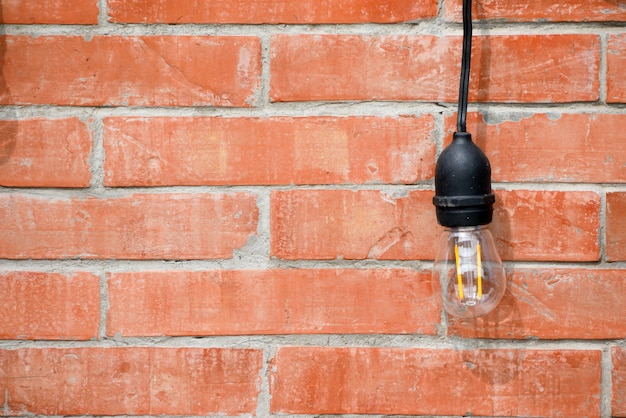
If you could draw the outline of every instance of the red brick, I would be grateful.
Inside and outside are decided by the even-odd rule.
[[[105,120],[105,184],[111,186],[197,185],[211,184],[224,185],[375,183],[412,183],[430,178],[434,175],[435,145],[431,137],[435,120],[429,115],[421,117],[380,118],[376,117],[319,117],[297,118],[281,117],[265,118],[109,118]]]
[[[437,14],[437,3],[430,0],[420,0],[409,2],[402,0],[344,0],[325,3],[314,0],[283,0],[279,2],[260,2],[256,0],[239,0],[235,2],[211,1],[198,2],[191,0],[108,0],[110,20],[114,22],[155,23],[217,23],[221,24],[232,23],[255,24],[272,23],[305,24],[344,23],[387,23],[409,21],[425,18],[434,18]]]
[[[4,397],[4,415],[30,415],[35,414],[60,415],[201,415],[217,413],[229,415],[254,413],[256,409],[262,354],[260,350],[230,349],[125,347],[121,348],[29,348],[13,350],[0,350],[0,390]]]
[[[414,100],[455,102],[458,97],[458,83],[461,49],[461,37],[415,36],[309,35],[274,35],[271,40],[271,100],[276,101],[346,100]],[[481,36],[474,39],[470,100],[485,102],[552,102],[595,101],[599,99],[600,39],[594,35],[517,35],[513,36]]]
[[[3,2],[0,17],[0,22],[7,24],[97,24],[99,11],[98,4],[98,0],[14,0]]]
[[[418,272],[410,270],[361,270],[339,269],[307,270],[288,269],[255,271],[151,272],[110,274],[108,282],[109,302],[107,334],[128,336],[191,335],[209,335],[355,333],[406,333],[437,334],[437,325],[440,320],[440,311],[432,296],[429,272]]]
[[[612,363],[612,404],[611,402],[612,412],[611,416],[616,417],[626,417],[626,348],[622,347],[611,347]]]
[[[88,40],[80,36],[44,36],[40,37],[8,36],[1,40],[6,43],[3,69],[5,88],[0,97],[0,104],[42,104],[92,106],[249,106],[253,104],[260,77],[260,40],[254,37],[188,36],[151,36],[137,37],[95,36]]]
[[[20,272],[0,272],[0,293],[3,301],[0,305],[0,339],[70,339],[85,340],[97,338],[100,317],[99,304],[100,294],[98,277],[88,273],[59,274],[55,273]]]
[[[497,191],[492,231],[501,257],[506,260],[551,261],[598,261],[600,257],[599,237],[600,229],[600,197],[596,192],[521,190],[513,191]]]
[[[626,21],[626,9],[618,2],[611,0],[569,0],[565,2],[561,0],[522,0],[512,1],[482,0],[473,4],[473,19],[477,20],[494,19],[518,22],[578,22],[601,21]],[[446,0],[444,9],[446,18],[456,21],[462,21],[462,0]]]
[[[582,269],[515,269],[507,272],[508,289],[503,300],[494,311],[486,316],[470,320],[450,318],[449,329],[451,335],[473,338],[493,338],[516,339],[536,338],[543,339],[623,339],[626,335],[626,325],[619,313],[622,309],[626,287],[624,280],[626,270]]]
[[[607,261],[626,261],[626,193],[620,192],[609,192],[607,196],[606,245]]]
[[[606,183],[626,182],[626,151],[622,146],[621,137],[615,133],[626,130],[626,114],[538,114],[523,116],[511,115],[516,120],[502,120],[491,122],[488,115],[469,113],[468,118],[468,131],[473,134],[473,138],[487,154],[491,163],[493,181],[514,182],[543,182]],[[446,140],[450,140],[456,128],[456,116],[446,118],[447,132]]]
[[[434,243],[441,230],[437,225],[431,191],[410,191],[404,196],[394,196],[381,191],[370,190],[353,192],[344,190],[293,190],[273,192],[271,206],[271,255],[286,259],[357,259],[372,258],[395,259],[432,259],[434,255]],[[507,260],[565,261],[597,261],[599,257],[600,197],[594,192],[565,192],[518,190],[518,191],[496,191],[497,198],[492,229],[501,257]]]
[[[609,35],[607,58],[607,102],[612,103],[626,103],[626,79],[624,76],[624,69],[626,66],[626,34]]]
[[[242,247],[250,236],[256,232],[258,213],[255,196],[247,193],[199,195],[173,194],[135,195],[119,198],[56,199],[23,195],[0,195],[0,257],[21,259],[74,258],[95,259],[99,258],[140,259],[203,259],[231,257],[233,249]]]
[[[271,196],[271,255],[287,259],[332,259],[336,258],[353,259],[375,258],[394,259],[431,259],[434,254],[433,243],[439,233],[436,223],[431,191],[410,191],[401,196],[374,190],[349,191],[345,190],[291,190],[287,191],[274,191]]]
[[[0,120],[0,185],[10,187],[89,187],[91,175],[89,164],[89,158],[93,142],[91,132],[87,124],[75,118],[50,120],[40,119],[16,120]]]
[[[565,350],[464,350],[388,348],[284,347],[280,349],[273,361],[271,379],[271,412],[276,413],[309,414],[376,414],[516,416],[600,416],[601,351]]]

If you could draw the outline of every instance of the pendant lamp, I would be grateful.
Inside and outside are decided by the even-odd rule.
[[[491,188],[491,167],[487,157],[473,141],[466,129],[472,34],[471,0],[463,0],[463,45],[457,121],[457,129],[450,144],[441,152],[436,164],[434,202],[438,223],[445,228],[438,241],[433,271],[433,285],[435,292],[441,295],[444,309],[450,315],[466,318],[482,316],[493,310],[503,297],[506,287],[506,276],[491,233],[488,227],[492,220],[495,197]]]

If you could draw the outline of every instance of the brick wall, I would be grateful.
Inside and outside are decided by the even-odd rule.
[[[322,414],[626,417],[626,2],[619,0],[474,0],[475,34],[468,128],[492,162],[497,200],[493,230],[508,272],[509,286],[501,306],[489,316],[465,321],[444,316],[430,286],[434,240],[439,231],[432,207],[434,162],[454,130],[461,47],[460,0],[221,1],[163,0],[1,0],[0,63],[0,415],[54,415],[315,416]]]

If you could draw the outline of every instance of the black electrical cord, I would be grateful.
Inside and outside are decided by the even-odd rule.
[[[462,133],[466,132],[466,121],[468,102],[468,96],[470,73],[471,52],[472,38],[472,7],[471,0],[463,0],[463,37],[462,58],[458,105],[457,122],[457,132]]]

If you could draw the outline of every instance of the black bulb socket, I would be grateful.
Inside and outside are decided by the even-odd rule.
[[[453,141],[443,150],[436,163],[435,182],[435,195],[433,199],[439,224],[446,227],[467,227],[490,224],[492,220],[495,197],[491,188],[491,168],[488,158],[480,148],[472,141],[471,134],[464,132],[453,134]]]

